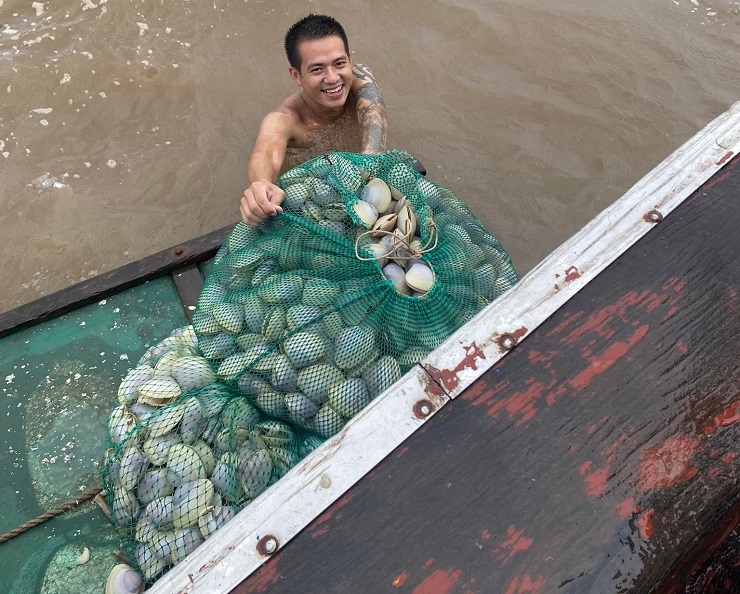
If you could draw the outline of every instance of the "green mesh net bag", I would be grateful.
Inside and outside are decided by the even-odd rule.
[[[109,442],[103,476],[108,512],[121,537],[122,546],[131,566],[149,583],[183,559],[324,440],[320,437],[267,416],[232,385],[219,381],[209,361],[200,354],[192,326],[177,330],[169,337],[150,348],[121,382],[118,392],[118,403],[109,416]]]
[[[286,194],[282,213],[254,229],[239,222],[215,258],[192,320],[202,354],[212,363],[219,380],[231,385],[264,413],[328,438],[338,432],[345,423],[492,300],[510,288],[518,280],[507,252],[453,192],[426,179],[411,168],[411,156],[396,151],[374,156],[335,152],[312,160],[285,173],[278,182]]]

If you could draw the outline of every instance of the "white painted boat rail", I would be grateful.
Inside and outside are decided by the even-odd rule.
[[[313,452],[184,560],[158,580],[149,591],[153,594],[212,594],[229,592],[299,533],[448,402],[462,392],[695,191],[740,150],[740,100],[664,160],[619,199],[548,256],[505,295],[497,299],[349,422],[344,429]]]

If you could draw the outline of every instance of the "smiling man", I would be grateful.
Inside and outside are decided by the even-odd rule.
[[[280,173],[288,148],[310,148],[321,138],[332,132],[342,133],[351,129],[361,132],[361,152],[371,154],[386,151],[387,125],[384,102],[373,75],[366,66],[352,63],[347,38],[342,26],[332,17],[312,14],[295,23],[288,31],[285,38],[285,48],[289,63],[289,75],[300,89],[264,118],[249,162],[248,172],[250,183],[239,203],[243,220],[253,227],[279,212],[284,193],[275,183]]]

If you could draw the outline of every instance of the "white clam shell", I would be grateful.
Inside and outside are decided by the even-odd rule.
[[[385,276],[393,285],[398,292],[404,295],[410,295],[411,291],[405,280],[406,274],[402,267],[392,261],[384,267],[382,271]]]
[[[210,480],[206,479],[200,479],[195,481],[184,483],[176,488],[173,494],[173,522],[175,529],[181,528],[185,528],[197,525],[199,517],[206,509],[211,504],[214,493],[214,487]]]
[[[387,233],[385,232],[391,232],[397,224],[398,216],[392,213],[379,217],[372,226],[371,236],[381,237]]]
[[[170,374],[176,381],[183,391],[199,389],[215,381],[217,377],[208,360],[203,357],[196,355],[187,355],[177,359],[172,365],[170,369]]]
[[[353,207],[355,213],[367,226],[371,226],[378,220],[378,211],[375,206],[360,199]]]
[[[380,178],[372,178],[365,186],[362,190],[360,197],[362,200],[374,206],[378,212],[383,213],[389,208],[392,199],[390,189],[386,183]]]
[[[121,382],[118,391],[118,399],[121,404],[130,405],[136,401],[137,395],[137,390],[140,385],[154,376],[154,369],[148,365],[140,365],[129,371]]]
[[[145,583],[139,574],[131,567],[125,564],[117,564],[111,571],[105,585],[105,594],[140,594],[144,591]]]
[[[156,377],[144,382],[137,388],[138,398],[138,402],[155,406],[162,406],[167,403],[178,398],[182,394],[182,390],[176,380],[170,377]]]
[[[421,261],[417,261],[412,264],[405,275],[405,282],[410,288],[416,291],[426,292],[430,290],[434,283],[434,273],[427,263]]]

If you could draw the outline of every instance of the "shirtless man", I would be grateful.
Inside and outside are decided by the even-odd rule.
[[[385,106],[375,79],[367,67],[352,63],[346,35],[341,25],[333,18],[322,15],[309,15],[292,26],[286,34],[285,49],[290,64],[289,75],[301,90],[288,98],[276,109],[264,117],[248,166],[250,184],[240,201],[241,215],[246,224],[254,227],[282,210],[280,206],[285,194],[276,184],[288,147],[310,148],[321,133],[344,124],[350,117],[355,127],[359,126],[362,135],[361,153],[372,154],[385,152],[387,140]]]

